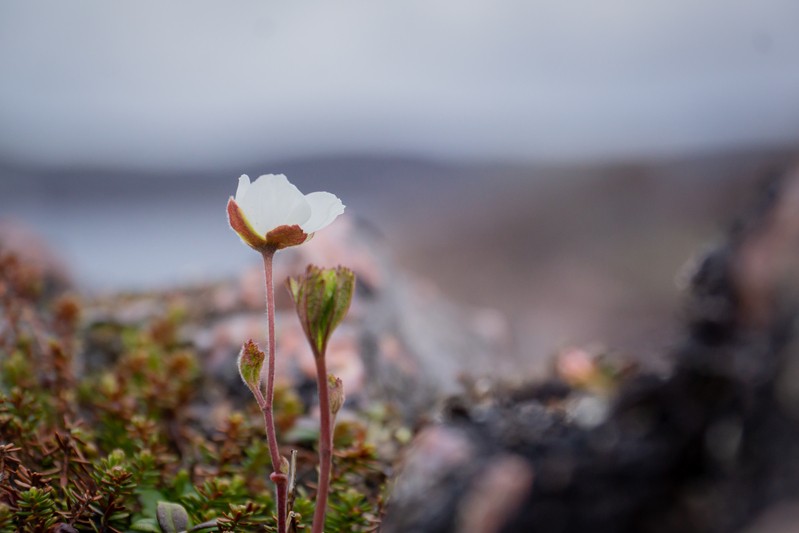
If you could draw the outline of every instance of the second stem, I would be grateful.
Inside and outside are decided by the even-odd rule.
[[[319,468],[320,469],[315,507],[312,528],[312,533],[323,533],[324,526],[332,462],[332,429],[329,396],[328,380],[326,368],[325,355],[324,351],[320,354],[315,354],[316,363],[320,413]]]

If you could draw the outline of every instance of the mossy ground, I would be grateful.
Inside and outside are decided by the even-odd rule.
[[[174,335],[187,314],[173,311],[136,325],[96,322],[90,325],[83,320],[80,297],[54,289],[36,267],[0,251],[0,531],[160,531],[155,513],[158,501],[176,502],[187,510],[192,525],[213,522],[208,531],[273,531],[273,490],[268,478],[271,468],[261,417],[255,402],[211,404],[206,391],[209,381],[195,348]],[[379,527],[388,476],[404,430],[385,408],[355,413],[337,427],[332,488],[326,526],[327,532],[372,531]],[[276,400],[281,452],[298,449],[298,487],[294,509],[301,517],[297,528],[309,527],[315,493],[315,433],[296,424],[311,409],[293,389],[279,389]]]

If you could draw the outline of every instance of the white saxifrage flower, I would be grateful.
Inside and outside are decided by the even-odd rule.
[[[231,228],[237,233],[244,243],[259,251],[276,250],[301,244],[306,241],[317,231],[327,226],[344,212],[345,207],[339,198],[329,192],[315,192],[304,195],[283,175],[270,175],[261,176],[251,183],[247,175],[240,176],[235,198],[231,196],[226,207]]]

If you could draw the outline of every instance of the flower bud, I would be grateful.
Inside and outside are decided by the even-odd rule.
[[[286,457],[282,456],[281,457],[280,472],[286,475],[290,473],[290,465],[289,461]]]
[[[340,266],[334,269],[323,269],[309,264],[304,275],[288,279],[288,287],[295,304],[303,329],[317,358],[324,355],[330,335],[341,322],[349,309],[354,289],[355,277],[351,270]]]
[[[328,374],[328,384],[329,402],[331,414],[334,416],[339,412],[345,401],[345,394],[342,380],[332,374]]]
[[[243,380],[253,393],[256,398],[262,397],[260,392],[261,374],[262,367],[265,359],[265,354],[258,348],[257,344],[250,339],[243,346],[238,358],[238,370]]]

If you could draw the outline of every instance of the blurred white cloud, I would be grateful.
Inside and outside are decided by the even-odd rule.
[[[722,147],[796,143],[799,137],[799,4],[793,0],[679,0],[668,2],[596,1],[448,0],[359,1],[117,2],[86,0],[79,3],[52,1],[12,1],[0,3],[0,160],[49,166],[81,164],[142,166],[156,168],[196,168],[277,157],[349,152],[399,153],[461,158],[537,160],[589,159],[688,152]]]

